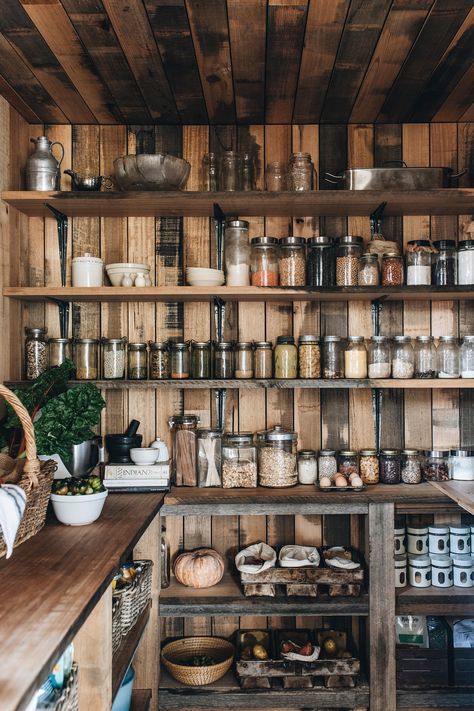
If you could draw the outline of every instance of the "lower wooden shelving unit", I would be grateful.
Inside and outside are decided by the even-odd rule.
[[[128,669],[148,623],[150,615],[151,604],[150,602],[140,615],[135,624],[126,636],[124,637],[120,646],[113,658],[112,665],[112,698],[114,699],[120,687],[124,677]]]

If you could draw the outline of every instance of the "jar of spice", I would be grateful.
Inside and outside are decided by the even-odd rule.
[[[422,476],[424,481],[447,481],[449,478],[449,472],[448,461],[449,451],[439,450],[425,450],[423,453],[423,457],[421,463]]]
[[[438,370],[437,363],[437,351],[433,336],[417,336],[415,340],[415,359],[414,378],[420,378],[425,379],[436,378]]]
[[[472,587],[474,583],[473,578],[473,561],[471,555],[462,555],[456,554],[451,556],[453,567],[453,580],[454,586],[459,587],[468,588]]]
[[[422,526],[407,526],[407,539],[408,555],[427,555],[429,548],[429,544],[428,527]]]
[[[258,286],[267,287],[278,286],[279,280],[278,239],[273,237],[265,237],[256,237],[251,240],[251,254],[250,258],[251,278],[251,282],[252,286]]]
[[[437,352],[437,357],[438,377],[441,378],[447,379],[460,377],[460,352],[457,338],[453,336],[441,336],[439,339],[439,344]]]
[[[431,562],[429,556],[411,556],[408,560],[409,567],[408,574],[409,584],[414,587],[422,588],[431,587]]]
[[[99,351],[98,347],[99,341],[96,339],[82,338],[74,340],[74,358],[76,379],[81,380],[94,380],[98,378],[98,355]]]
[[[429,540],[428,545],[430,554],[449,554],[449,526],[428,526],[428,533]]]
[[[293,379],[297,378],[297,362],[298,364],[297,350],[293,336],[278,336],[274,352],[274,377],[278,379]]]
[[[104,379],[122,379],[125,377],[126,363],[126,338],[104,338],[102,341],[102,374]]]
[[[377,254],[369,253],[365,253],[359,258],[358,275],[358,286],[378,286],[380,282],[379,266]]]
[[[308,286],[315,287],[331,287],[335,285],[335,257],[333,243],[331,239],[325,236],[314,236],[307,240],[308,251],[307,255],[306,272],[306,282]]]
[[[128,349],[128,378],[131,380],[145,380],[148,376],[148,360],[147,343],[138,342],[136,343],[130,343]]]
[[[191,369],[192,377],[196,379],[207,379],[211,377],[211,346],[210,342],[192,342],[191,347]]]
[[[25,376],[27,380],[33,380],[40,376],[48,367],[47,328],[25,328]]]
[[[431,281],[433,285],[442,286],[452,286],[456,285],[457,279],[457,263],[456,244],[455,240],[440,240],[432,242],[437,252],[433,255],[432,268],[432,274]]]
[[[370,340],[367,347],[368,371],[368,377],[372,379],[383,378],[390,378],[391,374],[391,362],[390,341],[388,337],[384,336],[373,336]]]
[[[367,378],[367,351],[364,342],[364,338],[361,336],[349,336],[344,352],[344,369],[346,378],[355,378],[360,379]]]
[[[380,453],[380,482],[384,484],[399,484],[401,480],[401,465],[400,452],[397,450],[382,449]]]
[[[225,379],[234,378],[234,344],[231,342],[216,342],[214,345],[214,375],[216,379]]]
[[[338,453],[337,460],[338,472],[344,476],[345,476],[348,480],[351,474],[359,474],[359,470],[358,453],[352,450],[343,450]]]
[[[449,478],[455,480],[474,481],[474,450],[466,449],[453,449],[450,451],[449,462]]]
[[[315,484],[318,476],[317,465],[317,456],[315,451],[311,450],[301,450],[298,454],[297,462],[298,474],[298,483],[306,485]]]
[[[336,251],[336,286],[357,286],[358,282],[359,260],[361,256],[363,247],[363,237],[348,235],[340,238],[337,242]]]
[[[58,367],[66,360],[72,361],[72,340],[67,338],[49,338],[49,367]]]
[[[325,336],[323,342],[322,354],[323,368],[323,378],[334,379],[344,378],[344,351],[341,338],[337,336]]]
[[[257,451],[253,441],[253,434],[248,433],[225,433],[224,438],[222,452],[222,482],[223,488],[253,488],[257,487]]]
[[[287,190],[287,167],[286,163],[278,161],[267,163],[266,176],[266,187],[267,191],[272,191],[279,192]]]
[[[222,486],[221,477],[222,440],[222,432],[217,429],[197,429],[197,461],[198,483],[198,487],[218,487]]]
[[[234,151],[225,151],[221,158],[219,177],[219,186],[221,191],[236,191],[241,190],[242,184],[242,162],[241,155]]]
[[[336,450],[322,449],[319,453],[318,460],[318,464],[319,480],[326,477],[333,480],[337,473],[337,467]]]
[[[458,247],[458,285],[474,285],[474,239],[460,241]]]
[[[395,379],[409,379],[413,378],[414,372],[414,352],[411,339],[409,336],[396,336],[393,338],[392,359],[392,377]]]
[[[279,278],[281,286],[289,286],[294,287],[301,286],[305,286],[306,275],[305,252],[305,240],[299,237],[291,236],[279,239]]]
[[[297,434],[280,426],[276,426],[266,432],[264,439],[259,442],[258,459],[259,464],[258,468],[259,480],[259,485],[275,488],[294,486],[297,482],[297,459],[296,455],[297,441]]]
[[[360,476],[364,484],[371,485],[379,483],[379,459],[377,450],[366,449],[368,450],[360,450],[360,462],[359,466],[360,472]]]
[[[431,562],[432,584],[434,587],[443,588],[447,588],[453,586],[453,571],[452,560],[448,555],[444,556],[437,554],[430,556]]]
[[[226,285],[231,286],[248,286],[250,282],[249,272],[250,264],[249,223],[243,220],[230,220],[226,222],[224,239],[225,251]]]
[[[288,167],[288,190],[301,192],[302,191],[311,191],[313,188],[313,181],[314,167],[312,162],[310,153],[300,152],[293,152],[290,157]]]
[[[305,379],[316,379],[321,377],[320,350],[320,337],[311,335],[303,335],[299,337],[298,356],[298,369],[299,377]]]
[[[462,526],[449,526],[450,538],[450,548],[451,554],[468,554],[471,552],[470,545],[470,527],[462,525]]]
[[[460,350],[460,358],[461,378],[474,378],[474,336],[464,336]]]
[[[407,274],[406,284],[412,286],[427,285],[431,285],[431,276],[432,248],[429,240],[412,240],[407,243],[406,252]]]
[[[396,526],[394,529],[394,551],[395,555],[401,554],[406,555],[406,531],[404,526]]]
[[[189,347],[187,342],[178,342],[172,341],[169,345],[170,377],[172,379],[186,379],[190,377],[189,352]]]
[[[253,346],[253,342],[237,342],[235,345],[235,378],[240,379],[250,379],[254,377],[254,369]]]
[[[403,483],[410,484],[416,484],[421,483],[422,478],[421,469],[421,463],[418,450],[414,449],[406,449],[402,451],[402,460],[401,479]]]
[[[395,579],[395,588],[401,588],[406,587],[407,583],[407,555],[399,555],[394,557]]]
[[[169,418],[169,424],[172,434],[172,467],[174,482],[177,486],[196,486],[197,482],[196,467],[196,447],[197,427],[199,423],[199,417],[194,415],[177,415]]]
[[[404,265],[403,256],[402,256],[395,252],[389,252],[382,255],[382,286],[400,286],[404,284]]]
[[[150,379],[154,380],[169,379],[169,367],[168,342],[149,342],[150,350]]]
[[[202,189],[205,191],[218,191],[218,163],[217,154],[211,152],[204,154],[202,164]]]
[[[254,362],[254,377],[257,379],[271,379],[273,374],[273,355],[272,342],[268,341],[255,341]]]

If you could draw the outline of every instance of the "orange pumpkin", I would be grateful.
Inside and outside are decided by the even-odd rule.
[[[224,561],[221,555],[212,549],[205,548],[201,548],[196,550],[182,553],[176,558],[173,568],[176,579],[182,584],[188,587],[199,588],[206,588],[211,587],[219,583],[224,574]]]

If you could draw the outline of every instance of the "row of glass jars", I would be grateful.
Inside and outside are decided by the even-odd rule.
[[[248,152],[240,153],[236,151],[225,151],[220,157],[214,152],[204,154],[202,164],[202,184],[203,190],[212,191],[220,190],[225,191],[248,190],[255,190],[256,184],[256,161],[254,155]],[[293,152],[290,157],[288,163],[282,162],[272,162],[267,165],[266,178],[266,189],[270,191],[308,191],[314,189],[315,173],[310,153],[300,152]]]

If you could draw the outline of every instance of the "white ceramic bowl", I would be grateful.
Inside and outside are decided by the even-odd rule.
[[[223,285],[225,281],[224,277],[216,279],[201,278],[191,277],[187,277],[187,283],[192,286],[213,286],[217,287]]]
[[[50,494],[54,512],[58,520],[65,525],[78,526],[87,525],[92,523],[98,519],[103,509],[108,492],[106,491],[88,495],[66,496],[55,494]]]
[[[129,271],[130,270],[139,270],[150,271],[150,266],[146,264],[140,263],[114,263],[106,265],[106,271],[113,270],[111,271],[119,270],[123,271],[125,270]]]
[[[130,448],[130,457],[135,464],[140,465],[152,465],[157,461],[159,454],[158,450],[156,448],[148,447],[141,448]]]
[[[219,277],[224,276],[224,271],[215,269],[199,268],[189,267],[185,270],[188,275],[204,277],[208,278],[213,277]]]
[[[139,268],[136,267],[132,269],[125,269],[119,268],[107,269],[107,274],[110,281],[113,286],[121,286],[122,279],[125,274],[130,275],[133,282],[137,274],[141,274],[147,277],[150,272],[150,267],[144,268],[141,267]]]

